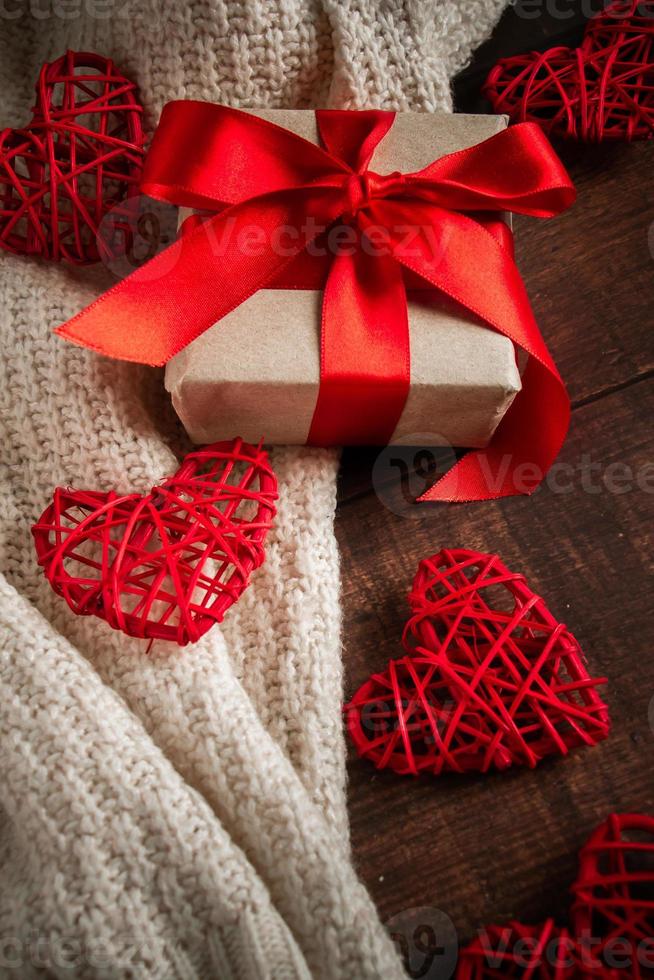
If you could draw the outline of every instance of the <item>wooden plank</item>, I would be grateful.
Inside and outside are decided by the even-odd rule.
[[[405,909],[428,906],[451,915],[463,943],[482,925],[515,917],[535,922],[553,914],[564,923],[580,844],[611,809],[654,810],[654,781],[651,768],[654,683],[652,559],[653,494],[651,421],[654,404],[653,368],[654,194],[650,179],[653,145],[585,147],[569,143],[558,148],[579,189],[578,203],[568,215],[551,222],[516,219],[518,257],[541,327],[570,390],[574,408],[572,429],[560,460],[573,473],[570,493],[556,493],[547,485],[532,497],[459,507],[411,507],[404,498],[423,490],[429,476],[417,476],[425,461],[404,453],[410,471],[402,482],[387,464],[373,472],[379,449],[344,450],[337,526],[342,562],[346,681],[348,694],[400,651],[400,635],[407,616],[406,596],[419,559],[448,544],[499,552],[509,566],[521,570],[575,633],[589,656],[592,672],[610,676],[609,700],[614,728],[610,739],[598,748],[544,763],[538,769],[491,776],[413,780],[382,772],[350,755],[350,809],[355,860],[385,920]],[[530,19],[521,15],[535,0],[519,0],[454,85],[458,111],[489,111],[479,89],[498,57],[557,44],[577,45],[594,0],[543,0],[540,16]],[[612,476],[620,493],[610,493],[601,481]],[[628,474],[610,467],[631,466]]]
[[[545,763],[536,770],[489,776],[412,780],[376,772],[370,764],[352,757],[350,765],[350,809],[354,851],[359,870],[377,902],[383,920],[405,908],[427,905],[446,911],[453,919],[463,941],[482,925],[516,916],[527,922],[565,913],[576,866],[576,851],[593,827],[613,809],[654,810],[654,782],[651,766],[654,739],[647,715],[654,692],[652,570],[654,471],[649,423],[654,411],[654,385],[644,380],[579,408],[561,460],[574,471],[571,492],[558,494],[546,487],[532,496],[479,505],[418,508],[413,519],[395,514],[369,494],[341,505],[336,524],[342,559],[346,682],[349,695],[373,672],[400,653],[400,636],[407,614],[406,597],[419,559],[450,545],[498,552],[509,566],[524,572],[532,586],[543,594],[555,615],[565,619],[588,654],[592,673],[610,676],[609,700],[614,728],[609,740],[597,748]],[[621,476],[616,464],[631,467],[631,488],[612,494],[601,481]],[[398,487],[388,501],[401,511]]]
[[[654,144],[644,143],[633,145],[586,147],[566,143],[557,147],[570,170],[578,190],[578,202],[568,213],[548,222],[520,218],[516,220],[517,261],[527,285],[538,321],[574,402],[582,402],[648,374],[654,367],[654,187],[643,175],[654,167]]]

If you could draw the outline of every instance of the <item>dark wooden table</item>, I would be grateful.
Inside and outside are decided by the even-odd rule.
[[[462,546],[500,554],[509,567],[520,571],[578,637],[595,675],[606,675],[613,727],[610,739],[598,747],[544,763],[536,769],[480,777],[400,778],[351,755],[349,796],[355,861],[385,920],[421,905],[448,913],[463,943],[483,925],[515,918],[535,923],[551,915],[565,922],[578,849],[596,824],[613,811],[654,811],[654,627],[653,579],[654,457],[652,436],[654,352],[654,143],[590,147],[569,144],[558,147],[578,187],[579,201],[572,211],[556,221],[516,220],[517,255],[540,325],[567,385],[573,402],[572,427],[560,459],[575,470],[564,493],[545,486],[533,496],[483,504],[407,507],[402,494],[425,485],[418,476],[407,483],[371,479],[377,450],[348,450],[343,457],[337,527],[342,557],[346,695],[400,652],[400,636],[407,614],[406,596],[419,560],[446,546]],[[582,35],[581,3],[567,3],[575,16],[562,20],[549,13],[525,20],[519,6],[508,11],[493,37],[456,84],[457,110],[488,111],[478,87],[497,56],[556,43],[576,43]]]

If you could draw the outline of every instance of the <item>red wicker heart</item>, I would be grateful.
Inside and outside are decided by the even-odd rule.
[[[97,54],[70,52],[42,68],[36,88],[37,100],[31,123],[25,129],[6,129],[0,133],[0,246],[12,252],[81,264],[95,262],[109,254],[108,245],[99,240],[98,231],[104,215],[138,190],[143,156],[142,106],[137,102],[135,85],[117,71],[111,60]]]
[[[529,121],[537,122],[549,133],[587,141],[648,139],[654,137],[654,0],[618,0],[589,21],[582,45],[577,49],[559,47],[540,53],[534,52],[503,59],[492,70],[484,86],[484,93],[497,113],[507,113],[514,122]]]
[[[187,455],[178,472],[146,495],[120,496],[113,491],[104,492],[57,489],[52,502],[32,529],[39,563],[52,587],[77,615],[95,615],[131,636],[174,641],[181,645],[197,641],[236,602],[248,584],[251,572],[264,561],[263,543],[274,516],[277,485],[266,453],[239,440],[215,444]]]
[[[643,980],[654,977],[654,818],[643,814],[614,814],[597,828],[581,852],[579,875],[573,887],[574,901],[571,918],[575,935],[592,941],[592,951],[603,967],[613,968],[617,974]]]
[[[578,968],[578,956],[575,943],[567,930],[557,928],[551,919],[540,926],[527,926],[514,921],[505,926],[494,926],[484,929],[472,943],[460,952],[455,980],[496,980],[500,978],[522,978],[532,980],[578,980],[580,974]]]
[[[523,576],[510,572],[497,557],[466,550],[446,550],[420,563],[410,600],[413,615],[406,627],[404,643],[409,655],[389,663],[386,672],[372,676],[345,708],[349,731],[359,755],[400,774],[485,771],[517,765],[533,767],[547,755],[566,755],[574,746],[594,745],[607,736],[609,729],[608,711],[595,689],[606,681],[589,677],[579,645],[563,624],[556,621],[542,600],[528,587]]]

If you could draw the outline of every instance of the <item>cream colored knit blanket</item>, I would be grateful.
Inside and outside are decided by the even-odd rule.
[[[50,590],[36,564],[29,530],[57,486],[144,491],[176,468],[183,445],[163,389],[161,373],[104,359],[54,339],[50,327],[68,318],[108,284],[105,272],[54,267],[1,253],[0,262],[1,383],[0,525],[2,568],[0,579],[1,695],[0,746],[0,976],[142,978],[341,978],[347,980],[401,977],[402,967],[350,862],[344,785],[337,551],[333,531],[337,456],[327,451],[278,449],[272,455],[280,483],[279,515],[265,565],[223,625],[183,652],[159,642],[147,656],[144,643],[128,639],[94,618],[76,619]],[[166,100],[189,96],[249,107],[341,106],[432,110],[450,107],[449,80],[496,21],[505,0],[71,0],[7,1],[0,8],[0,125],[27,122],[39,66],[69,48],[107,53],[138,82],[152,125]]]

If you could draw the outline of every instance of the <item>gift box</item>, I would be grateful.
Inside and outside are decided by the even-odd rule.
[[[303,444],[311,442],[311,427],[319,395],[320,379],[322,291],[315,289],[260,289],[167,363],[165,382],[177,412],[193,442],[204,443],[229,438],[235,431],[254,443],[263,437],[271,444]],[[486,446],[521,386],[514,345],[509,339],[475,322],[434,290],[409,288],[407,295],[410,342],[410,389],[391,441],[405,445],[419,442],[477,448]],[[476,145],[501,131],[507,125],[505,116],[400,113],[372,157],[370,168],[380,173],[419,171],[436,158]],[[314,142],[320,140],[314,112],[270,110],[255,114]],[[190,213],[182,208],[181,223]],[[342,442],[351,441],[344,432]]]
[[[443,442],[474,448],[419,499],[446,501],[486,500],[534,491],[556,458],[567,432],[571,407],[565,387],[540,332],[513,256],[513,239],[504,212],[551,219],[573,204],[576,191],[540,127],[526,123],[507,128],[502,118],[400,114],[376,110],[256,113],[190,100],[169,103],[164,109],[144,167],[141,191],[190,211],[175,242],[56,330],[61,337],[111,357],[167,367],[166,381],[190,433],[204,442],[238,431],[250,439],[321,445]]]

